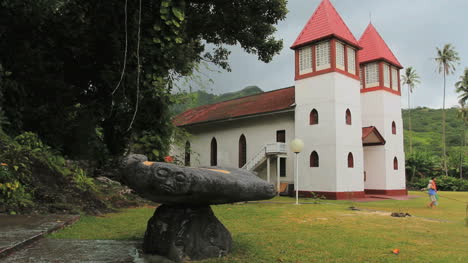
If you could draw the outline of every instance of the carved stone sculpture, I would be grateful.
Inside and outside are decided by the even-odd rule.
[[[145,253],[157,254],[178,262],[203,259],[223,256],[230,252],[232,244],[232,239],[230,233],[212,212],[210,205],[246,201],[270,199],[275,196],[276,192],[273,185],[257,177],[254,173],[240,169],[214,167],[200,168],[189,168],[166,163],[149,162],[145,155],[130,155],[123,160],[121,180],[143,197],[161,204],[156,210],[153,216],[149,221],[144,239],[143,249]]]

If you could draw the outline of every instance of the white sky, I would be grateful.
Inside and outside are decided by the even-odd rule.
[[[433,108],[442,108],[443,78],[437,73],[434,58],[436,54],[436,47],[441,47],[447,43],[453,44],[458,52],[461,60],[454,75],[447,77],[447,107],[458,105],[454,85],[468,64],[468,0],[330,0],[337,10],[356,38],[359,39],[372,17],[372,22],[400,62],[404,67],[413,66],[421,78],[421,84],[417,87],[412,96],[413,106],[425,106]],[[289,12],[285,20],[279,23],[276,37],[284,40],[284,47],[280,54],[274,57],[271,63],[266,64],[257,60],[256,56],[247,54],[239,47],[233,47],[230,62],[232,72],[205,72],[215,83],[208,83],[206,91],[218,94],[227,92],[236,91],[250,85],[256,85],[265,91],[272,90],[294,85],[294,59],[293,52],[290,47],[320,2],[320,0],[289,0],[288,6]],[[402,102],[403,107],[407,108],[406,85],[403,89]]]

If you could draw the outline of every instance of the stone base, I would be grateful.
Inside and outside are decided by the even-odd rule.
[[[215,216],[209,206],[160,205],[156,210],[153,216],[148,222],[147,228],[144,239],[143,250],[145,253],[161,255],[177,262],[192,260],[201,260],[209,258],[218,258],[223,256],[231,251],[232,243],[232,238],[229,232],[219,220]]]

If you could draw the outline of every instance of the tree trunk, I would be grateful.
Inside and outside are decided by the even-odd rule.
[[[465,109],[463,106],[462,111],[462,116],[464,123],[463,138],[463,142],[461,152],[460,169],[460,179],[464,178],[463,177],[463,168],[465,152],[466,144],[466,122]]]
[[[410,85],[408,85],[408,106],[409,124],[409,140],[410,150],[410,154],[412,154],[412,131],[411,114],[410,96]]]
[[[444,69],[444,83],[443,98],[442,125],[442,130],[443,154],[443,163],[445,174],[447,177],[448,175],[447,165],[446,146],[446,129],[445,125],[446,120],[445,105],[445,101],[446,81],[446,76],[445,67]]]

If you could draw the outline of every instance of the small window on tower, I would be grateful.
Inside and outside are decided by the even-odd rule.
[[[348,72],[352,74],[356,74],[356,56],[355,51],[353,48],[349,47],[347,47],[347,52],[348,68]]]
[[[398,161],[397,157],[394,157],[393,163],[394,169],[394,170],[398,170]]]
[[[319,157],[316,151],[313,151],[310,156],[310,167],[319,167]]]
[[[396,129],[396,125],[394,121],[392,123],[392,134],[396,134],[397,133]]]
[[[384,81],[384,85],[385,87],[389,87],[390,89],[390,66],[386,63],[384,63],[383,66]]]
[[[379,80],[378,63],[371,63],[365,66],[365,72],[366,88],[375,87],[379,85]]]
[[[299,74],[304,74],[312,72],[312,51],[311,47],[306,47],[299,50]]]
[[[348,161],[347,159],[348,163],[348,168],[354,168],[354,161],[353,154],[350,152],[348,155]]]
[[[310,114],[310,125],[315,125],[319,123],[319,118],[318,113],[316,109],[313,109]]]
[[[352,124],[352,120],[351,113],[349,109],[347,109],[346,112],[345,116],[346,122],[347,125],[351,125]]]
[[[345,54],[344,56],[345,50],[345,45],[342,43],[338,41],[336,43],[336,66],[338,69],[345,70]]]
[[[319,70],[330,68],[330,43],[329,41],[325,41],[318,44],[317,43],[316,50],[316,69]]]

